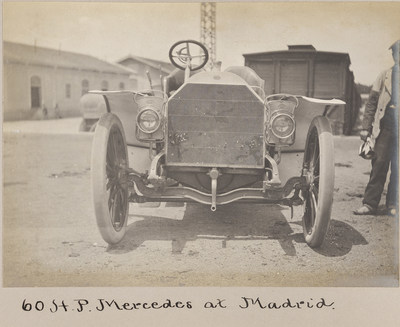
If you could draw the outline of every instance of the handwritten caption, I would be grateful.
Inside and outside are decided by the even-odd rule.
[[[203,309],[220,309],[235,308],[241,310],[251,309],[272,310],[310,310],[335,309],[334,303],[323,298],[303,300],[298,301],[287,298],[282,301],[271,301],[250,297],[240,297],[237,303],[230,303],[225,299],[217,299],[200,303],[195,303],[189,300],[183,301],[175,301],[168,299],[162,301],[142,302],[128,302],[112,299],[99,298],[94,300],[80,298],[67,301],[60,299],[55,299],[48,301],[24,299],[21,305],[22,312],[48,312],[52,313],[63,312],[92,312],[115,311],[154,310],[160,310],[173,309],[188,310],[199,307]]]

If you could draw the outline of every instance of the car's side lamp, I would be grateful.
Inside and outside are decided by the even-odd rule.
[[[139,112],[136,118],[136,137],[139,141],[148,142],[153,142],[162,141],[164,138],[164,131],[161,127],[163,120],[163,113],[167,97],[163,91],[155,90],[150,90],[145,92],[135,93],[134,100],[138,106]]]
[[[285,94],[276,94],[266,97],[265,102],[267,121],[265,126],[266,142],[271,145],[282,146],[288,146],[293,144],[295,140],[295,132],[296,126],[294,118],[294,110],[299,104],[297,97]]]

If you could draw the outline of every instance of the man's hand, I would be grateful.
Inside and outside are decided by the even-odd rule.
[[[370,132],[367,130],[361,130],[360,132],[360,136],[361,140],[366,141],[369,136],[370,136]]]

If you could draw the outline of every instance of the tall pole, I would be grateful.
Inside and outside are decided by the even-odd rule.
[[[216,2],[201,2],[201,30],[200,41],[205,45],[208,50],[209,54],[209,60],[208,67],[212,69],[216,61]]]

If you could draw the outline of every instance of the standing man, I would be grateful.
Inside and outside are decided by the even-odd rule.
[[[48,119],[48,112],[47,108],[43,103],[42,114],[42,118],[44,119]]]
[[[364,117],[360,134],[361,139],[365,141],[370,136],[375,144],[373,149],[375,154],[372,160],[372,168],[369,181],[364,194],[363,205],[353,213],[357,215],[366,215],[375,214],[379,204],[386,180],[388,171],[390,166],[391,171],[386,200],[387,214],[395,216],[398,211],[398,123],[399,101],[399,61],[400,39],[391,46],[394,63],[392,68],[381,73],[373,84],[365,110]]]

